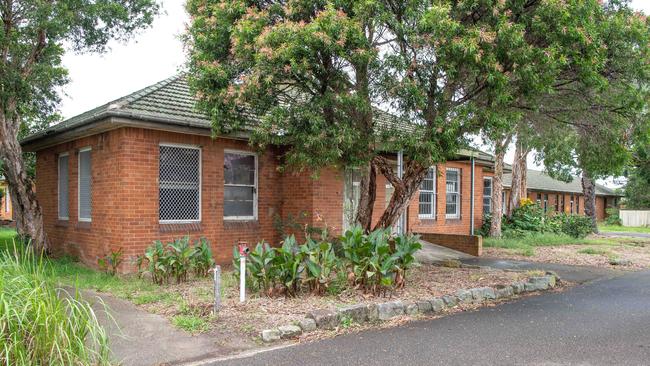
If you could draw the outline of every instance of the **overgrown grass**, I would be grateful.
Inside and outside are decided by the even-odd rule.
[[[0,254],[0,363],[7,365],[109,365],[109,356],[108,339],[104,330],[98,322],[92,309],[88,303],[80,299],[78,294],[62,294],[50,280],[51,274],[45,261],[24,250],[13,251],[5,248]]]
[[[624,226],[612,225],[599,224],[599,230],[602,232],[627,232],[646,233],[650,233],[650,227],[628,227]]]
[[[15,230],[14,229],[6,228],[0,228],[0,251],[5,251],[9,249],[13,249],[13,243],[14,239],[17,235]]]
[[[205,319],[207,318],[194,315],[185,315],[183,314],[172,317],[172,324],[179,328],[191,333],[198,333],[207,331],[210,327],[210,323]]]
[[[611,252],[608,250],[600,248],[596,248],[589,247],[589,248],[580,249],[577,253],[581,254],[596,255],[611,255]]]
[[[607,238],[589,239],[591,238],[577,239],[566,235],[550,234],[531,234],[521,238],[492,238],[488,237],[484,238],[483,245],[486,247],[500,248],[512,250],[521,255],[528,256],[533,256],[535,253],[535,247],[572,245],[618,245],[626,241],[621,238]]]

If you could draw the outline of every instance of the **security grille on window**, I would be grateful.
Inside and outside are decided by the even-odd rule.
[[[483,212],[484,214],[489,213],[492,211],[491,202],[492,196],[491,198],[492,192],[492,179],[490,178],[484,178],[483,195]]]
[[[435,218],[436,208],[436,171],[435,167],[430,167],[424,179],[421,184],[420,188],[419,199],[419,217],[424,218]]]
[[[257,215],[257,168],[256,155],[249,153],[241,152],[225,152],[224,167],[224,217],[228,219],[256,219]]]
[[[457,168],[448,168],[446,171],[446,218],[454,219],[455,218],[460,218],[460,170]]]
[[[67,220],[69,217],[69,206],[68,191],[69,185],[68,168],[69,156],[66,152],[65,154],[59,155],[58,161],[58,216],[60,220]]]
[[[198,222],[201,218],[201,151],[199,147],[176,145],[159,145],[159,219],[162,223],[185,222]]]
[[[79,176],[78,177],[78,221],[91,221],[92,195],[91,155],[91,148],[84,148],[79,151],[78,172]]]

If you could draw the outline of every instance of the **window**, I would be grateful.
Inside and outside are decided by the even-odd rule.
[[[89,222],[91,221],[92,202],[92,185],[91,162],[91,147],[79,149],[78,160],[78,220]]]
[[[58,216],[59,220],[69,220],[69,201],[68,197],[69,193],[69,177],[68,175],[69,157],[68,153],[64,153],[58,156]]]
[[[394,192],[394,188],[391,183],[387,183],[385,186],[386,191],[385,194],[385,207],[383,208],[387,208],[389,205],[392,198],[392,196]]]
[[[547,212],[548,210],[548,201],[549,197],[548,194],[544,194],[544,198],[543,205],[544,212]]]
[[[419,201],[419,218],[436,218],[436,167],[430,167],[427,172],[425,177],[420,186]]]
[[[579,214],[580,214],[580,196],[578,195],[576,195],[576,213]]]
[[[565,212],[566,208],[565,210],[565,196],[563,193],[561,196],[561,211],[559,212]]]
[[[556,194],[555,209],[555,211],[559,213],[560,211],[561,213],[560,208],[560,195],[558,194]]]
[[[356,215],[358,210],[358,206],[360,194],[361,171],[357,168],[348,168],[345,169],[344,178],[344,191],[343,214],[343,227],[344,231],[352,227],[356,224]]]
[[[200,147],[184,145],[163,144],[159,145],[159,223],[180,223],[199,222],[201,218],[201,152]]]
[[[456,168],[448,168],[446,171],[446,218],[454,219],[455,218],[460,218],[460,169]]]
[[[483,213],[486,214],[491,212],[492,210],[491,203],[492,203],[491,199],[492,191],[492,179],[493,178],[489,177],[488,178],[484,178],[483,183]]]
[[[542,200],[542,195],[541,193],[537,193],[537,197],[536,202],[538,206],[541,206]]]
[[[256,155],[248,152],[225,152],[224,175],[224,218],[238,220],[247,219],[249,220],[257,218],[257,162]]]
[[[570,213],[574,213],[574,196],[575,195],[571,194],[570,199]]]
[[[502,191],[502,205],[503,211],[507,211],[507,207],[506,192],[504,191]]]
[[[11,202],[10,201],[9,186],[6,186],[5,189],[5,212],[8,213],[9,213],[10,209],[10,206]]]

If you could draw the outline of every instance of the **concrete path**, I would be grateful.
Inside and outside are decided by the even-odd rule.
[[[650,359],[650,272],[627,274],[617,278],[592,282],[587,285],[576,286],[564,292],[556,292],[527,298],[493,307],[486,307],[474,312],[461,313],[438,319],[410,323],[405,326],[346,335],[319,342],[305,344],[261,353],[248,357],[205,363],[205,365],[392,365],[404,366],[409,365],[649,365]]]
[[[625,237],[644,238],[650,238],[650,233],[627,232],[600,232],[599,235],[614,237]]]
[[[578,266],[549,263],[509,260],[489,257],[474,257],[467,259],[462,259],[461,262],[465,264],[489,267],[500,269],[523,270],[535,270],[554,271],[563,279],[572,282],[581,283],[585,283],[597,280],[613,278],[623,275],[630,272],[613,269],[585,266]]]
[[[106,328],[109,336],[112,355],[115,361],[124,366],[141,366],[173,364],[175,361],[227,355],[236,349],[223,345],[224,339],[203,334],[194,336],[172,326],[168,320],[162,316],[145,312],[139,309],[129,302],[104,294],[84,290],[81,295],[92,304],[102,325]],[[110,316],[107,316],[106,307]]]
[[[421,263],[434,263],[452,259],[453,260],[470,259],[475,257],[464,253],[445,247],[422,240],[420,240],[422,245],[422,249],[415,254],[416,259]]]

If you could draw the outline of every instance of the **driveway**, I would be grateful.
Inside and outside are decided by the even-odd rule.
[[[467,365],[649,365],[650,358],[650,272],[636,272],[613,278],[595,281],[560,292],[525,298],[518,301],[437,319],[410,323],[405,326],[337,337],[332,339],[264,352],[247,357],[204,363],[208,365]]]

